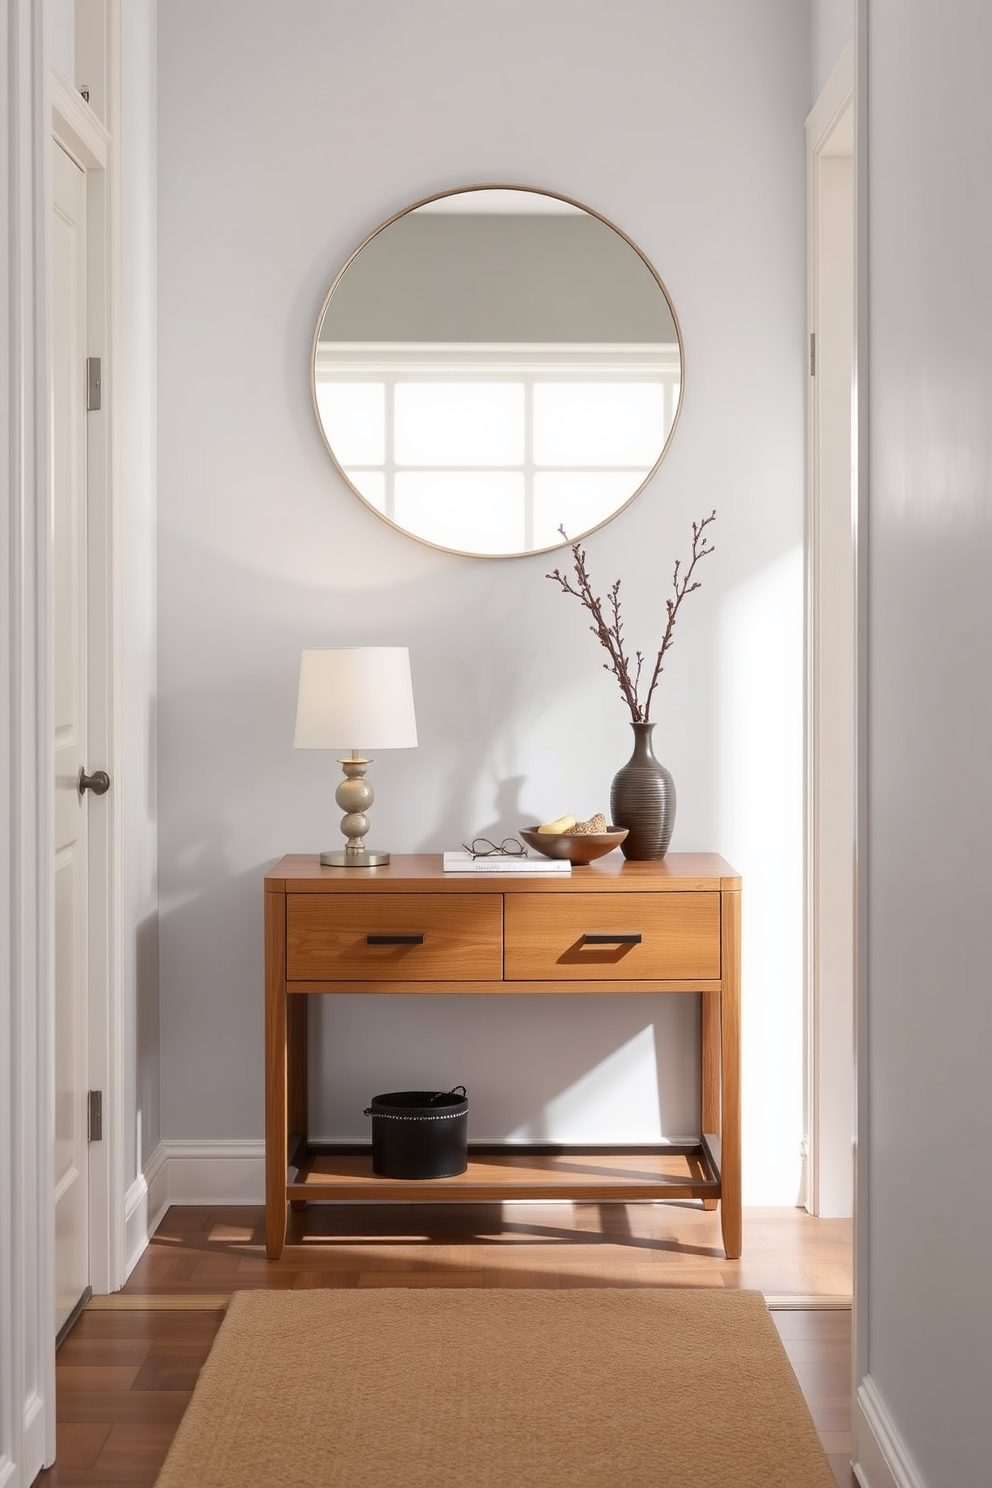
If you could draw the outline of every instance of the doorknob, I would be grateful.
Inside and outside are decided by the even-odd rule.
[[[86,790],[90,790],[96,795],[101,796],[109,790],[110,784],[110,778],[106,771],[100,770],[91,775],[86,774],[81,766],[77,783],[77,789],[81,796]]]

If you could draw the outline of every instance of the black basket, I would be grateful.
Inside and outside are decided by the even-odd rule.
[[[404,1179],[429,1179],[456,1176],[467,1169],[467,1094],[464,1086],[458,1086],[447,1092],[408,1091],[375,1096],[364,1114],[372,1117],[372,1167],[375,1175]]]

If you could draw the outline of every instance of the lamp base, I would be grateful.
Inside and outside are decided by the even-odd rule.
[[[321,852],[319,859],[321,865],[354,868],[369,868],[387,865],[390,860],[390,853],[362,848],[357,850],[347,849]]]

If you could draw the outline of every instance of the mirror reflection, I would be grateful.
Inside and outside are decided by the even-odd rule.
[[[565,198],[524,188],[479,188],[436,196],[389,219],[358,247],[334,281],[321,309],[313,345],[313,395],[318,424],[333,461],[359,496],[381,516],[411,536],[447,550],[472,555],[514,555],[547,550],[584,536],[610,519],[636,495],[660,463],[677,421],[682,383],[682,341],[670,301],[657,273],[631,241],[605,219]]]

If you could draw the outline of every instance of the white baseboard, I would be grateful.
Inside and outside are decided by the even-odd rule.
[[[124,1279],[127,1279],[147,1245],[149,1236],[154,1227],[149,1221],[149,1183],[145,1174],[141,1174],[129,1187],[125,1196],[125,1217]]]
[[[210,1142],[190,1141],[168,1141],[160,1144],[165,1172],[165,1200],[167,1204],[223,1205],[264,1203],[264,1141],[231,1140]]]
[[[23,1423],[23,1440],[24,1462],[31,1469],[25,1483],[33,1482],[34,1476],[42,1466],[51,1465],[50,1453],[46,1449],[46,1413],[43,1400],[34,1392],[25,1404]]]
[[[857,1390],[855,1399],[852,1461],[856,1477],[863,1488],[927,1488],[903,1443],[870,1376],[865,1376]]]
[[[126,1254],[126,1276],[130,1274],[169,1206],[173,1204],[222,1205],[257,1204],[264,1202],[264,1141],[164,1141],[158,1145],[145,1165],[143,1172],[128,1189],[125,1204]]]
[[[19,1442],[12,1443],[13,1449],[19,1455],[16,1461],[6,1452],[0,1453],[0,1488],[29,1488],[43,1467],[51,1464],[46,1461],[47,1454],[45,1449],[46,1427],[46,1416],[42,1399],[33,1391],[24,1404],[23,1427]]]

